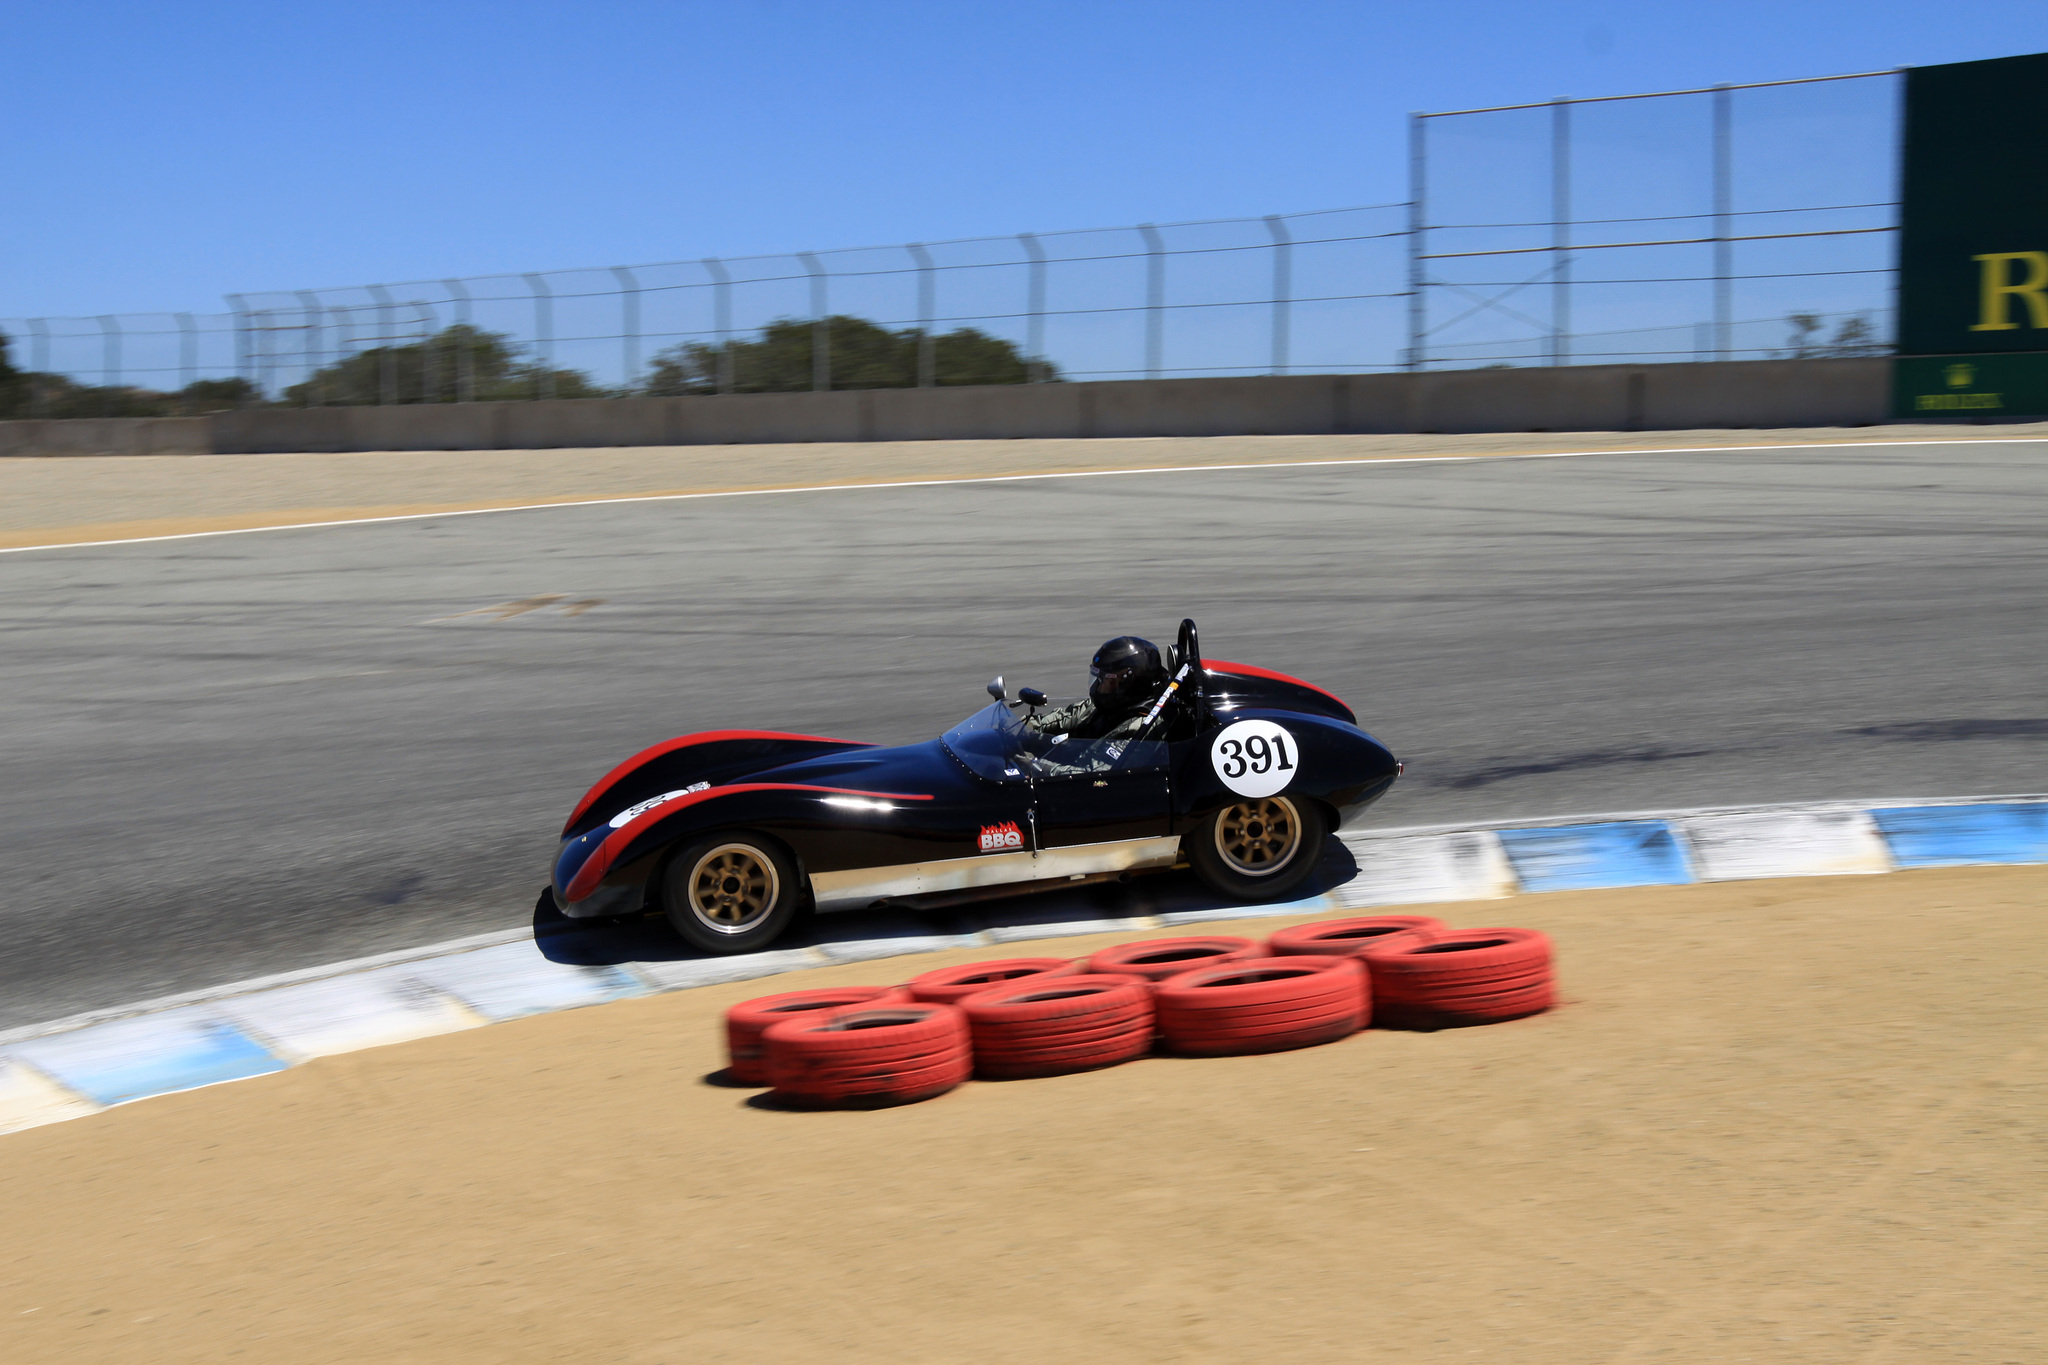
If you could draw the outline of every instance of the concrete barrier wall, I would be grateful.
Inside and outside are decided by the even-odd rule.
[[[1445,371],[1347,376],[1275,376],[833,392],[308,409],[253,409],[197,418],[0,422],[0,455],[243,453],[461,449],[513,449],[889,440],[1680,429],[1857,425],[1881,422],[1888,416],[1890,361],[1882,358]]]
[[[0,421],[0,456],[125,455],[180,455],[212,452],[213,435],[208,417],[186,418],[119,418]]]

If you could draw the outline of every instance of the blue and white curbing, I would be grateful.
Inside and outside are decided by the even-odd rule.
[[[2048,862],[2048,794],[1911,802],[1835,803],[1657,812],[1503,824],[1359,832],[1345,837],[1359,871],[1326,893],[1285,904],[1194,909],[1150,915],[1005,925],[973,933],[877,938],[725,958],[588,966],[558,963],[539,955],[527,929],[498,933],[254,980],[0,1033],[0,1134],[77,1117],[139,1099],[277,1071],[312,1059],[620,999],[843,963],[1094,933],[1143,930],[1262,916],[1490,899],[1524,893],[1800,876],[1875,874],[1914,868]]]

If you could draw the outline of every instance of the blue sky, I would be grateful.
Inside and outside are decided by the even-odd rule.
[[[221,293],[750,253],[1365,204],[1402,198],[1407,111],[1809,75],[2013,54],[2048,48],[2048,5],[2036,0],[1931,6],[1899,0],[1728,0],[1710,5],[1584,3],[1058,0],[1026,5],[904,0],[555,3],[551,1],[70,3],[11,6],[0,56],[1,316],[220,308]]]

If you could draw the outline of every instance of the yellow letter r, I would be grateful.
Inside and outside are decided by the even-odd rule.
[[[2009,319],[2009,300],[2013,295],[2025,300],[2033,329],[2048,329],[2048,260],[2048,251],[2022,251],[1978,255],[1971,258],[1980,264],[1981,307],[1980,321],[1969,330],[2014,330],[2020,325]],[[2024,280],[2013,282],[2011,265],[2026,262],[2028,272]]]

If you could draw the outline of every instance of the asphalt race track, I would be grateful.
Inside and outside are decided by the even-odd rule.
[[[694,729],[763,726],[891,742],[927,737],[980,705],[989,676],[1076,693],[1095,644],[1129,630],[1166,642],[1183,614],[1198,619],[1208,655],[1293,671],[1339,692],[1410,767],[1377,822],[1397,825],[1807,799],[2012,793],[2048,789],[2048,443],[1790,450],[1176,473],[629,503],[0,555],[0,860],[7,888],[0,1026],[528,922],[562,818],[590,781],[641,745]]]

